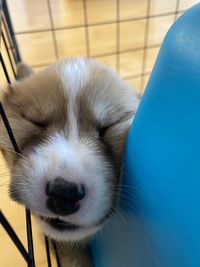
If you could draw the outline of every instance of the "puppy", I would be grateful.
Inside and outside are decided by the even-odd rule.
[[[86,240],[99,231],[115,210],[117,189],[120,182],[124,156],[125,145],[129,129],[139,102],[137,94],[117,75],[115,71],[91,59],[77,58],[59,62],[38,73],[32,74],[30,69],[21,65],[19,69],[21,80],[9,85],[2,98],[2,102],[18,145],[22,154],[13,153],[13,148],[2,121],[0,121],[0,144],[3,154],[11,169],[10,196],[14,200],[30,209],[37,219],[44,233],[54,239],[70,242]],[[73,266],[86,266],[82,259]],[[65,265],[72,267],[72,258]]]

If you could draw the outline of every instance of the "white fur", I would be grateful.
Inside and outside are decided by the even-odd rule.
[[[64,61],[62,67],[60,74],[61,78],[62,86],[64,89],[64,93],[66,96],[68,100],[68,113],[70,114],[69,119],[70,128],[69,137],[71,139],[76,139],[78,138],[78,134],[77,123],[74,112],[76,111],[74,109],[75,105],[75,101],[77,93],[86,85],[90,75],[90,71],[86,62],[83,58],[79,58],[75,59],[70,59],[70,64],[66,64]]]
[[[78,58],[76,59],[70,59],[70,64],[65,64],[68,63],[64,61],[62,65],[62,68],[60,72],[62,84],[66,86],[64,87],[69,89],[68,90],[66,90],[71,92],[71,96],[73,93],[74,95],[85,86],[88,80],[90,75],[90,71],[86,62],[84,58]],[[68,96],[68,91],[67,93],[67,98]]]

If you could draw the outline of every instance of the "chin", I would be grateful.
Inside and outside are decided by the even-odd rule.
[[[90,226],[83,226],[70,223],[64,221],[59,219],[60,218],[51,218],[39,216],[35,216],[37,221],[45,235],[55,240],[61,241],[74,242],[81,242],[89,240],[93,236],[101,229],[102,225]]]

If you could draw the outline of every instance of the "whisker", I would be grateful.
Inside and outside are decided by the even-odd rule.
[[[29,162],[27,157],[26,157],[20,153],[16,152],[15,150],[6,148],[2,146],[0,146],[1,149],[5,149],[4,150],[12,153],[15,154],[20,157],[28,164],[30,164],[30,162]],[[10,165],[8,164],[6,163],[6,165]],[[13,167],[13,165],[10,166]]]
[[[123,190],[126,191],[126,190],[140,193],[140,194],[144,193],[138,188],[133,186],[123,185],[118,185],[115,187],[119,190]]]
[[[110,189],[110,192],[114,198],[115,202],[117,202],[119,206],[124,207],[126,209],[127,209],[132,212],[139,214],[141,214],[141,211],[138,206],[136,199],[131,195],[124,194],[124,192],[115,191],[112,189]]]

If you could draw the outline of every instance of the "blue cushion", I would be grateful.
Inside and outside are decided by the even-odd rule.
[[[181,16],[173,25],[165,38],[130,132],[127,144],[124,179],[122,189],[122,203],[117,215],[108,223],[92,244],[92,254],[95,267],[154,267],[158,266],[169,267],[200,267],[200,261],[200,3]]]

